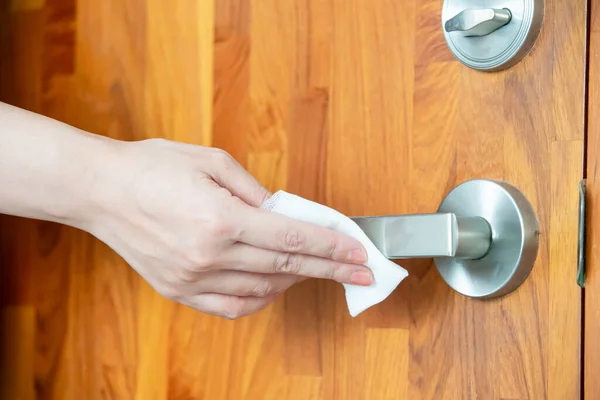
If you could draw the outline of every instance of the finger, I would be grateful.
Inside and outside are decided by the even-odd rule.
[[[374,280],[372,272],[369,268],[361,265],[340,263],[329,259],[298,254],[280,252],[258,248],[242,243],[237,243],[226,253],[222,255],[219,261],[226,269],[243,270],[261,274],[282,274],[315,278],[330,279],[342,283],[363,286],[371,286]]]
[[[191,297],[184,304],[205,313],[218,316],[229,319],[235,319],[252,314],[261,310],[268,306],[277,296],[261,297],[240,297],[211,293],[207,293]]]
[[[227,270],[229,271],[216,271],[199,275],[197,282],[191,283],[184,286],[183,290],[186,294],[195,295],[203,293],[214,293],[237,296],[248,297],[266,297],[280,294],[299,281],[301,277],[283,274],[261,274],[243,271]]]
[[[331,259],[336,261],[357,264],[364,264],[367,260],[366,251],[359,241],[347,235],[316,225],[292,219],[283,215],[242,205],[233,212],[240,213],[235,218],[241,226],[239,241],[260,248],[287,253],[302,254]]]
[[[209,168],[208,174],[221,186],[227,189],[231,193],[242,200],[249,205],[255,207],[260,207],[263,203],[270,195],[267,189],[262,186],[254,177],[226,152],[219,150],[213,151],[213,161]]]

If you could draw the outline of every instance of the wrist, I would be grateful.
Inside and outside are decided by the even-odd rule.
[[[120,142],[109,138],[92,134],[69,127],[67,128],[74,131],[65,134],[72,135],[59,145],[63,147],[56,150],[56,157],[61,160],[55,164],[59,166],[57,170],[48,171],[58,179],[55,179],[51,176],[46,179],[49,184],[45,189],[49,191],[48,198],[55,200],[46,204],[43,211],[46,219],[72,226],[86,231],[94,221],[101,208],[96,197],[99,187],[107,185],[111,171],[114,169],[114,160],[119,152]]]
[[[127,142],[94,135],[87,135],[86,150],[82,152],[82,173],[79,177],[76,198],[80,199],[79,207],[73,207],[70,217],[73,225],[96,236],[105,236],[107,230],[110,231],[112,226],[128,219],[135,211],[135,201],[132,202],[136,179],[145,169],[151,167],[141,162],[133,162],[139,159],[139,149],[143,142]]]
[[[61,223],[84,229],[92,220],[98,208],[94,196],[94,188],[107,179],[115,168],[113,164],[122,143],[108,138],[88,133],[53,119],[5,104],[0,102],[0,194],[0,213]]]

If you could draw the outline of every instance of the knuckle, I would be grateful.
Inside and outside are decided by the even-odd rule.
[[[282,253],[277,256],[274,269],[276,273],[297,274],[300,270],[302,266],[299,256],[288,253]]]
[[[339,267],[339,264],[335,263],[331,262],[333,263],[328,263],[327,267],[324,271],[323,273],[325,279],[334,280],[339,280],[341,271]]]
[[[213,156],[214,160],[218,163],[219,166],[224,168],[227,169],[231,167],[234,161],[233,157],[230,154],[225,151],[221,149],[215,149]]]
[[[283,232],[279,235],[280,237],[280,245],[284,251],[295,252],[305,249],[306,245],[306,236],[301,232],[297,230],[289,230]]]
[[[235,231],[233,224],[230,223],[228,218],[224,215],[220,214],[221,215],[216,215],[207,222],[207,231],[213,236],[222,238],[224,237],[228,238],[234,235]]]
[[[266,188],[259,184],[253,189],[252,193],[250,193],[251,198],[257,199],[257,203],[262,205],[265,202],[270,198],[271,194]]]
[[[273,286],[272,284],[269,280],[265,279],[264,280],[260,280],[262,281],[256,285],[252,291],[251,295],[255,297],[265,297],[269,295],[273,292]]]
[[[326,247],[326,253],[329,258],[334,258],[337,253],[340,246],[338,240],[334,239],[331,239]]]
[[[198,281],[198,271],[184,269],[180,271],[177,273],[179,280],[183,283],[189,284]]]
[[[212,261],[205,257],[206,258],[202,258],[195,262],[192,271],[196,273],[203,273],[207,272],[211,270],[213,265]]]
[[[198,254],[190,254],[185,257],[188,262],[189,266],[186,270],[181,273],[181,276],[184,277],[191,275],[194,273],[199,273],[206,272],[212,269],[215,262],[214,257],[208,252],[202,252]]]

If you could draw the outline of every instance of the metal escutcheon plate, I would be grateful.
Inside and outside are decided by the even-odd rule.
[[[442,27],[445,39],[450,49],[457,59],[465,65],[476,70],[489,71],[496,71],[505,69],[513,66],[523,59],[533,46],[541,29],[544,11],[544,5],[543,0],[445,0],[442,12]],[[513,17],[508,24],[485,36],[473,37],[468,37],[458,32],[446,32],[444,26],[447,21],[464,10],[480,8],[508,9]]]
[[[492,244],[490,250],[483,258],[476,260],[467,260],[455,258],[436,258],[435,262],[439,272],[448,285],[465,296],[477,298],[491,298],[506,295],[520,286],[530,274],[536,259],[539,245],[538,236],[538,222],[531,204],[519,190],[508,183],[488,180],[472,180],[457,186],[443,201],[438,212],[454,213],[458,216],[475,216],[485,218],[491,226],[492,234]]]

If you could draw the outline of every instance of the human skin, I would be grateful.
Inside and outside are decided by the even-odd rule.
[[[0,213],[60,223],[89,232],[112,248],[161,295],[206,313],[233,319],[259,311],[292,285],[306,278],[330,279],[342,283],[367,286],[373,283],[372,272],[365,266],[366,252],[358,241],[340,233],[260,209],[270,193],[236,161],[222,150],[158,139],[127,142],[96,135],[43,116],[0,102]]]

